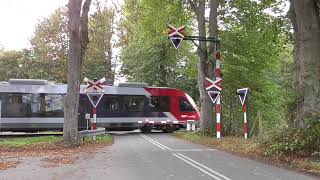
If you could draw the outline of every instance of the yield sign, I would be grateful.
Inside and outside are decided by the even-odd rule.
[[[249,88],[244,88],[240,89],[237,89],[237,93],[239,96],[241,104],[244,105],[245,100],[247,95],[248,89]]]
[[[183,40],[184,39],[176,35],[175,35],[171,37],[170,38],[170,39],[175,49],[178,49],[180,47],[181,43]]]
[[[215,104],[215,103],[220,95],[220,91],[208,91],[208,94],[213,103]]]
[[[104,94],[105,93],[87,93],[87,95],[93,107],[96,108],[102,98]]]
[[[223,90],[222,89],[221,84],[219,84],[223,81],[222,80],[221,78],[218,78],[214,81],[207,77],[205,78],[207,85],[206,90],[209,90],[214,87],[216,89],[219,91]]]

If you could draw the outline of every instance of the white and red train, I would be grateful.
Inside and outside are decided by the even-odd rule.
[[[200,115],[192,98],[186,93],[178,89],[161,87],[149,87],[144,84],[124,83],[117,86],[104,86],[105,93],[97,108],[97,126],[112,130],[127,130],[140,129],[144,132],[152,131],[150,129],[157,129],[171,132],[180,128],[185,127],[187,120],[195,120],[197,124],[200,119]],[[64,119],[63,106],[64,108],[64,98],[68,85],[51,83],[45,80],[17,79],[10,79],[9,82],[0,82],[0,131],[29,131],[52,130],[62,130]],[[79,129],[86,129],[86,125],[85,114],[92,114],[92,107],[90,102],[84,92],[85,86],[81,85],[80,91],[79,110]]]

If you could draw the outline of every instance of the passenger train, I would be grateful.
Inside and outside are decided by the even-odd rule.
[[[149,132],[153,129],[162,130],[166,132],[170,132],[185,127],[187,120],[193,120],[199,123],[200,116],[195,103],[191,97],[186,93],[180,90],[174,88],[158,87],[151,87],[141,83],[123,83],[116,86],[104,86],[105,93],[97,107],[97,127],[104,127],[109,130],[129,130],[140,129],[144,132]],[[24,132],[47,130],[62,130],[64,121],[64,97],[67,91],[67,84],[58,84],[45,80],[23,79],[11,79],[7,82],[0,82],[0,131],[26,131]],[[86,114],[92,114],[92,106],[84,91],[86,85],[81,85],[80,91],[78,122],[79,129],[87,129]]]

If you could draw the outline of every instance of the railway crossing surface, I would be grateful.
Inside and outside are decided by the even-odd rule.
[[[107,179],[114,180],[203,180],[301,180],[307,180],[318,179],[315,177],[306,175],[243,158],[236,156],[200,145],[193,144],[176,138],[170,134],[160,133],[144,134],[132,131],[133,132],[114,132],[114,144],[110,147],[106,147],[100,150],[95,154],[89,154],[81,158],[74,164],[48,168],[42,167],[37,159],[32,159],[16,168],[0,171],[0,180],[9,180],[42,179],[61,180],[59,179],[84,180],[103,180]]]

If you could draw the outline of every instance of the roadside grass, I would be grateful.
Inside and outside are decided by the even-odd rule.
[[[92,137],[87,137],[84,139],[84,143],[101,143],[112,144],[113,140],[112,136],[108,134],[103,134],[105,135],[100,135],[96,136],[96,142],[92,141]]]
[[[51,143],[60,141],[64,140],[62,136],[40,136],[38,137],[28,137],[10,138],[4,138],[0,139],[0,147],[13,147],[17,148],[32,145],[44,143]]]
[[[21,148],[26,147],[32,145],[38,145],[47,144],[58,143],[63,142],[63,137],[61,136],[40,136],[38,137],[29,137],[9,138],[0,138],[0,147],[15,148]],[[104,135],[98,135],[95,143],[99,143],[112,144],[112,142],[113,140],[111,135],[106,134]],[[83,144],[87,144],[94,143],[90,137],[87,137],[83,143]]]
[[[296,156],[282,156],[271,154],[266,153],[268,148],[260,141],[255,138],[245,139],[242,137],[233,137],[235,136],[224,137],[221,139],[217,139],[213,136],[205,135],[201,133],[197,132],[175,132],[175,136],[182,139],[189,141],[193,143],[205,145],[213,148],[221,150],[240,156],[246,157],[252,159],[269,163],[284,167],[292,168],[296,170],[304,171],[315,175],[320,176],[320,160],[312,158],[303,158]]]

